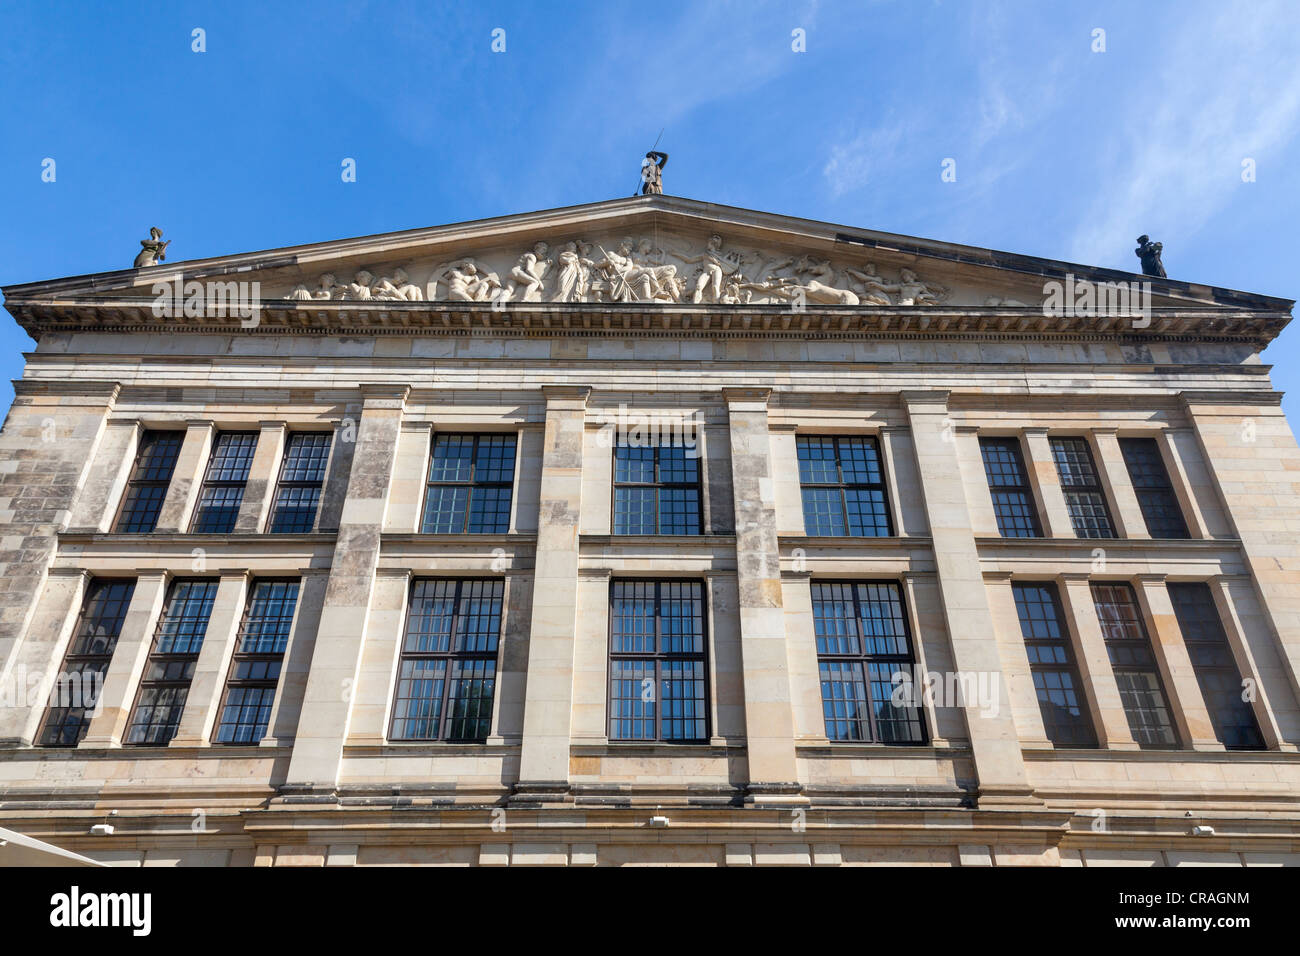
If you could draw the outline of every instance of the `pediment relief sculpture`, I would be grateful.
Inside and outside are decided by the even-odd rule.
[[[844,263],[807,255],[798,257],[733,246],[716,233],[702,244],[678,237],[570,238],[557,245],[541,240],[517,255],[497,254],[469,255],[429,267],[413,262],[379,277],[365,267],[341,285],[332,273],[323,274],[313,290],[300,283],[285,296],[292,300],[375,301],[447,301],[503,303],[568,302],[754,304],[806,303],[815,305],[934,306],[949,301],[952,289],[919,276],[910,268],[900,268],[896,277],[881,274],[873,262]],[[1020,300],[980,294],[973,301],[1010,307],[1025,307]],[[424,287],[412,282],[409,272],[427,276]]]

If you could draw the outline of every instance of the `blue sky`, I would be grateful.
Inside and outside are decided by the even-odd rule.
[[[168,262],[576,204],[632,194],[640,158],[663,127],[667,192],[720,203],[1116,268],[1137,269],[1134,238],[1144,232],[1163,242],[1170,277],[1292,298],[1300,294],[1294,263],[1300,258],[1300,2],[1104,2],[512,3],[38,3],[4,1],[0,58],[0,284],[128,267],[152,224],[172,239]],[[1294,422],[1300,414],[1300,332],[1290,329],[1264,353]],[[0,319],[0,409],[7,406],[31,342],[6,313]],[[357,182],[343,183],[340,163],[355,158]],[[206,53],[191,51],[193,29],[206,31]],[[942,162],[956,160],[956,182],[941,182]],[[806,53],[791,50],[794,29],[806,31]],[[55,159],[56,181],[40,179],[46,157]],[[490,49],[496,28],[505,29],[505,53]],[[1256,181],[1241,179],[1244,159],[1254,159]],[[1093,52],[1095,29],[1105,30],[1105,52]]]

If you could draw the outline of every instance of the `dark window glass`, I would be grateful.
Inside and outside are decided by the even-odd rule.
[[[314,527],[332,440],[330,433],[297,433],[290,437],[281,466],[278,484],[269,527],[270,533],[310,533]]]
[[[1131,586],[1124,584],[1093,584],[1091,590],[1103,635],[1133,738],[1143,748],[1169,749],[1179,746],[1177,733],[1171,719],[1169,706],[1149,639]]]
[[[797,446],[806,533],[810,535],[853,536],[890,536],[892,532],[877,440],[870,437],[809,437],[799,436]]]
[[[149,431],[142,436],[137,456],[114,530],[118,533],[148,533],[153,531],[166,496],[184,436],[181,432]]]
[[[1050,443],[1067,509],[1076,535],[1081,538],[1111,538],[1115,536],[1105,497],[1087,440],[1079,437],[1052,438]]]
[[[440,434],[434,436],[422,529],[422,533],[456,533],[503,534],[508,533],[516,452],[516,437],[512,435],[464,435]]]
[[[1095,747],[1097,742],[1087,713],[1068,633],[1062,623],[1063,617],[1055,587],[1050,584],[1027,583],[1013,585],[1014,597],[1046,734],[1056,747]]]
[[[193,533],[226,534],[234,531],[258,438],[257,432],[241,433],[228,432],[217,435],[200,493],[192,528]]]
[[[254,585],[243,618],[214,739],[216,743],[255,744],[265,736],[294,616],[299,590],[299,581],[257,581]]]
[[[980,447],[998,527],[1003,537],[1036,537],[1041,535],[1032,492],[1028,483],[1018,440],[1014,438],[988,438],[980,440]]]
[[[502,579],[480,580],[421,579],[413,582],[391,727],[391,740],[484,741],[490,733],[504,587]]]
[[[1252,708],[1243,698],[1243,682],[1227,640],[1218,611],[1208,585],[1201,583],[1170,583],[1167,587],[1185,644],[1218,740],[1228,749],[1263,749],[1265,744]]]
[[[701,500],[698,448],[681,445],[641,446],[619,444],[615,446],[614,507],[614,534],[673,535],[692,535],[701,533]]]
[[[166,745],[178,729],[195,667],[206,631],[218,585],[214,580],[181,580],[172,583],[166,606],[159,622],[153,647],[149,656],[125,742],[131,744]]]
[[[56,678],[49,705],[38,740],[40,746],[75,746],[85,737],[135,588],[135,581],[99,580],[90,584],[78,621],[73,632],[60,674]]]
[[[913,681],[914,662],[902,598],[897,584],[886,582],[812,583],[812,603],[826,734],[831,741],[870,741],[894,744],[924,743],[924,729],[916,698],[921,690]]]
[[[705,630],[703,585],[690,581],[614,581],[611,586],[609,733],[610,740],[656,740],[668,742],[701,742],[709,740],[705,661]]]
[[[1174,539],[1187,539],[1189,535],[1182,511],[1172,486],[1156,440],[1151,438],[1120,438],[1118,442],[1151,538]]]

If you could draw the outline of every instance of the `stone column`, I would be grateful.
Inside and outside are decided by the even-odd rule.
[[[331,444],[330,460],[323,486],[315,530],[320,532],[337,533],[344,502],[348,491],[350,474],[358,437],[358,420],[361,414],[361,405],[348,404],[344,419],[336,423]]]
[[[399,438],[392,481],[392,491],[388,503],[384,530],[394,533],[414,533],[420,531],[431,447],[431,428],[427,422],[408,422],[403,424]]]
[[[1164,574],[1144,574],[1138,576],[1135,589],[1169,698],[1171,714],[1183,745],[1199,751],[1221,751],[1226,748],[1217,739],[1166,587]]]
[[[242,570],[221,570],[216,594],[186,699],[186,703],[177,731],[169,745],[177,747],[204,747],[210,740],[236,644],[250,586],[250,572]]]
[[[1281,650],[1294,693],[1300,697],[1300,533],[1300,449],[1281,410],[1281,393],[1183,393],[1182,397],[1224,511],[1242,545],[1244,559],[1255,584],[1261,607]]]
[[[85,482],[75,500],[69,522],[69,532],[108,532],[115,515],[115,507],[120,500],[133,467],[139,438],[144,430],[137,418],[108,420]]]
[[[1047,736],[1016,606],[1010,572],[985,572],[984,577],[999,643],[1003,663],[1004,687],[1007,703],[1014,717],[1022,747],[1050,749],[1053,745]]]
[[[1044,521],[1043,531],[1046,536],[1071,538],[1077,536],[1070,520],[1046,427],[1023,428],[1026,466],[1031,484],[1035,489]]]
[[[516,786],[518,797],[526,802],[567,800],[577,606],[579,542],[586,407],[591,390],[585,386],[542,386],[547,403],[539,491],[539,511],[519,780]]]
[[[136,691],[152,646],[158,621],[167,593],[169,574],[165,571],[146,571],[138,576],[133,594],[101,691],[99,715],[91,719],[87,733],[80,746],[88,748],[120,746],[128,722]]]
[[[1108,499],[1117,538],[1146,539],[1150,537],[1119,444],[1116,428],[1094,428],[1092,432],[1095,461],[1101,482]]]
[[[85,595],[90,576],[85,570],[54,568],[47,574],[43,590],[24,638],[19,645],[10,667],[0,667],[0,748],[31,745],[42,720]]]
[[[1000,534],[979,442],[979,427],[971,425],[954,425],[949,421],[950,433],[961,468],[961,474],[971,529],[976,537],[998,537]],[[919,476],[916,483],[918,496],[920,493],[920,481]]]
[[[744,692],[745,732],[749,771],[748,800],[762,802],[802,802],[794,742],[794,721],[784,616],[779,548],[776,524],[776,487],[772,461],[767,408],[770,389],[723,389],[729,415],[733,489],[735,505],[737,582]]]
[[[1100,747],[1118,750],[1136,750],[1140,747],[1133,737],[1122,703],[1086,573],[1061,574],[1057,579],[1059,595],[1070,627],[1081,682],[1085,688],[1093,725]]]
[[[533,533],[537,531],[541,467],[543,455],[544,427],[541,423],[520,424],[518,432],[518,451],[511,528],[511,533]],[[602,449],[603,454],[610,455],[610,449]],[[608,533],[608,518],[605,532]]]
[[[411,570],[382,568],[377,571],[370,605],[366,643],[353,697],[354,701],[347,739],[349,745],[381,746],[386,738],[390,716],[390,704],[394,692],[396,663],[404,637],[403,626],[411,583]]]
[[[299,572],[300,583],[298,603],[283,661],[280,682],[262,746],[280,746],[293,741],[300,715],[329,575],[326,569],[304,569]]]
[[[882,427],[879,438],[883,466],[887,476],[887,496],[893,504],[891,511],[895,536],[924,536],[928,534],[923,498],[920,489],[920,477],[916,470],[916,461],[910,429],[902,425]]]
[[[234,529],[235,533],[257,533],[266,529],[282,456],[284,452],[287,429],[285,422],[261,422],[259,434],[244,492]]]
[[[719,535],[734,533],[734,508],[730,458],[730,445],[727,429],[722,426],[709,425],[698,428],[696,450],[704,455],[700,461],[705,497],[705,520],[704,533]]]
[[[403,414],[409,385],[361,385],[363,405],[339,527],[290,764],[282,792],[291,799],[333,801],[361,663],[380,548],[381,532]]]
[[[507,570],[504,601],[505,617],[498,661],[498,674],[493,716],[493,737],[487,742],[518,746],[522,738],[528,666],[528,629],[530,624],[533,588],[532,569]]]
[[[207,421],[192,421],[187,424],[187,429],[155,528],[157,532],[179,532],[187,530],[202,483],[212,447],[215,431],[214,423]]]
[[[999,650],[968,509],[956,443],[947,423],[947,391],[906,391],[899,395],[910,420],[927,517],[932,537],[938,582],[954,665],[959,674],[1001,673]],[[1007,707],[990,715],[978,700],[962,702],[979,786],[980,806],[1033,805],[1041,802],[1032,795],[1014,720]]]
[[[1234,528],[1223,511],[1218,491],[1207,464],[1195,430],[1190,427],[1172,427],[1153,434],[1191,536],[1197,539],[1235,537]]]

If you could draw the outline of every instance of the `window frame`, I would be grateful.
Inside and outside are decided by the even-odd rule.
[[[1114,539],[1118,537],[1114,519],[1092,444],[1087,435],[1070,435],[1049,435],[1048,443],[1072,528],[1077,538],[1089,540]],[[1080,528],[1081,516],[1076,517],[1072,495],[1095,495],[1100,502],[1102,514],[1106,524],[1106,534],[1091,534]],[[1084,460],[1092,476],[1091,482],[1078,482],[1067,484],[1066,476],[1058,449],[1058,443],[1077,443],[1077,447],[1082,449]],[[1077,470],[1070,473],[1077,476]]]
[[[1036,493],[1026,463],[1022,440],[1017,436],[989,435],[979,437],[978,442],[981,454],[981,464],[984,471],[992,508],[1000,538],[1040,538],[1044,536],[1042,518]],[[1007,534],[994,495],[1000,491],[1014,491],[1024,494],[1031,523],[1032,534]],[[1018,470],[1020,483],[1016,485],[995,485],[988,471],[988,463],[984,453],[985,446],[1002,445],[1010,447]]]
[[[519,470],[520,441],[518,431],[461,432],[457,431],[431,431],[426,466],[424,470],[424,490],[419,517],[419,534],[448,534],[507,535],[513,525],[515,502],[514,492]],[[463,487],[468,488],[460,530],[444,531],[426,530],[431,492],[436,487]],[[470,479],[463,481],[432,480],[431,476],[436,458],[437,443],[441,439],[471,439],[473,443],[470,458]],[[507,490],[509,506],[506,511],[505,526],[502,530],[480,531],[470,530],[470,522],[473,511],[475,490],[492,488]],[[481,481],[477,479],[479,447],[482,439],[509,439],[513,444],[510,479],[506,481]]]
[[[1128,477],[1138,503],[1147,533],[1153,540],[1188,540],[1192,539],[1191,528],[1164,456],[1161,439],[1151,435],[1118,436],[1117,440]],[[1153,532],[1149,501],[1151,494],[1167,495],[1170,512],[1178,517],[1181,535],[1159,537]],[[1143,453],[1149,449],[1153,460],[1159,464],[1159,477],[1163,480],[1161,485],[1139,485],[1134,472],[1135,466],[1130,457],[1130,451],[1138,451],[1140,442]],[[1147,474],[1155,474],[1149,470]]]
[[[194,512],[190,522],[190,534],[230,534],[235,532],[260,438],[260,432],[241,430],[217,431],[213,438],[203,478],[194,502]],[[219,445],[223,439],[250,439],[252,443],[248,445],[246,470],[243,479],[213,478],[212,473],[217,460]],[[204,528],[199,526],[205,517],[204,497],[211,490],[239,490],[239,503],[234,510],[234,516],[229,528],[223,529]]]
[[[1106,648],[1108,663],[1120,694],[1121,707],[1129,725],[1131,736],[1142,750],[1183,750],[1182,735],[1178,725],[1178,718],[1167,689],[1159,658],[1150,634],[1143,607],[1132,584],[1126,581],[1102,580],[1089,582],[1090,594]],[[1170,743],[1148,743],[1141,740],[1135,730],[1129,708],[1124,701],[1124,687],[1120,680],[1121,673],[1145,673],[1154,674],[1156,687],[1161,697],[1172,738]],[[1098,589],[1114,589],[1126,592],[1134,615],[1133,620],[1140,631],[1142,640],[1127,637],[1115,639],[1115,644],[1142,644],[1151,660],[1149,668],[1133,665],[1116,665],[1108,624],[1102,617]]]
[[[274,491],[271,500],[266,529],[268,534],[301,534],[314,532],[318,526],[325,484],[329,476],[330,459],[334,450],[334,436],[332,432],[321,430],[304,430],[289,433],[286,437]],[[319,480],[285,479],[285,473],[290,461],[290,453],[295,440],[325,437],[325,449]],[[285,490],[313,488],[319,490],[312,508],[312,518],[308,529],[276,530],[277,517],[282,512],[281,491]]]
[[[160,429],[143,429],[137,444],[134,463],[122,494],[114,520],[111,527],[114,534],[149,534],[154,532],[166,499],[185,440],[186,432],[178,429]],[[175,451],[166,479],[146,479],[138,477],[140,471],[143,449],[150,440],[159,440],[164,437],[175,442]],[[133,490],[145,487],[162,489],[148,530],[124,530],[122,524],[128,512],[128,507],[138,500],[132,498]]]
[[[713,732],[713,705],[710,659],[711,626],[709,602],[708,580],[691,577],[615,577],[610,580],[607,592],[607,639],[605,667],[605,695],[606,701],[605,730],[606,740],[614,745],[675,746],[698,746],[710,744]],[[653,662],[655,671],[655,736],[638,738],[614,736],[613,663],[617,660]],[[663,679],[662,663],[671,661],[699,663],[703,688],[701,701],[703,736],[696,738],[667,738],[663,736],[664,710],[659,692]],[[614,648],[615,632],[614,599],[617,585],[654,584],[654,653],[616,652]],[[666,584],[692,584],[699,588],[701,637],[699,653],[667,653],[662,650],[662,586]]]
[[[880,437],[874,434],[852,435],[834,435],[805,434],[796,436],[796,463],[799,470],[800,497],[806,536],[865,538],[894,537],[896,533],[889,492],[886,462]],[[842,534],[809,530],[808,509],[804,494],[805,490],[829,490],[836,489],[840,492],[841,518],[844,529]],[[879,492],[882,500],[885,529],[884,534],[866,533],[855,533],[852,529],[847,499],[850,491]],[[799,452],[804,445],[814,441],[829,441],[833,443],[837,483],[805,482],[802,473],[802,461]],[[872,448],[880,478],[879,482],[847,482],[845,478],[841,442],[860,442]]]
[[[706,534],[704,497],[705,493],[704,456],[698,452],[702,446],[697,443],[694,447],[698,454],[692,459],[688,454],[685,458],[696,462],[696,482],[665,482],[660,480],[660,451],[665,448],[680,448],[690,452],[691,446],[662,442],[652,445],[633,445],[623,441],[616,441],[611,451],[611,469],[610,532],[612,536],[627,537],[645,536],[696,537]],[[653,531],[618,531],[618,493],[620,489],[654,489],[654,505],[655,527]],[[667,532],[661,530],[660,490],[694,490],[696,494],[696,515],[697,531]],[[655,479],[652,483],[618,481],[619,452],[620,448],[651,448],[654,452],[654,465]]]
[[[1057,584],[1047,580],[1016,580],[1011,582],[1013,600],[1021,630],[1021,636],[1046,736],[1055,749],[1099,749],[1099,740],[1094,723],[1089,692],[1081,677],[1070,621],[1066,615]],[[1064,673],[1071,677],[1079,711],[1080,740],[1060,742],[1053,736],[1052,729],[1056,724],[1048,720],[1045,711],[1046,703],[1041,696],[1036,677],[1041,673]],[[1033,637],[1025,633],[1026,620],[1021,614],[1020,592],[1029,588],[1041,589],[1048,595],[1059,639]],[[1065,662],[1048,664],[1035,660],[1029,649],[1058,643],[1064,650]]]
[[[35,747],[73,748],[79,745],[86,735],[93,719],[89,714],[99,702],[89,707],[55,706],[52,699],[59,686],[59,675],[66,675],[72,665],[103,665],[99,671],[100,693],[127,618],[138,582],[137,578],[98,577],[87,582],[80,609],[58,672],[35,739]],[[111,635],[107,649],[98,653],[76,652],[79,645],[89,636],[82,633],[88,623],[87,614],[91,605],[103,590],[124,585],[128,590],[121,602],[122,607],[115,633]],[[45,740],[56,710],[63,711],[57,724],[60,738],[66,736],[66,731],[73,723],[68,717],[73,710],[81,710],[75,741],[69,742],[61,740],[51,742]],[[101,619],[95,618],[93,626],[98,631]],[[82,669],[77,674],[84,674],[88,670]]]
[[[234,644],[223,690],[215,715],[210,740],[216,746],[257,746],[271,731],[270,721],[280,692],[283,667],[293,635],[301,604],[301,578],[279,577],[256,578],[250,582]],[[245,637],[259,586],[276,584],[295,585],[293,612],[289,618],[284,650],[277,652],[245,652],[240,649]],[[252,688],[272,691],[267,723],[258,737],[252,740],[221,740],[221,731],[232,688]],[[237,678],[239,664],[246,662],[274,664],[279,665],[275,678]],[[233,725],[237,729],[243,724],[237,720]]]
[[[505,577],[465,577],[422,575],[412,578],[407,588],[406,609],[399,638],[397,661],[392,687],[391,707],[386,727],[386,742],[404,744],[483,744],[493,733],[498,715],[498,692],[501,673],[501,656],[507,622]],[[445,663],[436,736],[397,736],[398,708],[402,700],[422,700],[427,698],[399,697],[403,675],[403,664],[408,660],[439,660]],[[455,717],[450,706],[454,663],[464,661],[486,662],[492,665],[492,690],[487,718],[487,731],[483,737],[448,737],[447,732]],[[407,651],[416,588],[425,583],[453,584],[451,623],[449,627],[447,651]],[[480,583],[500,586],[500,613],[497,623],[495,645],[491,651],[455,651],[464,585]],[[399,718],[406,723],[416,719],[406,716]]]
[[[919,732],[916,740],[883,740],[878,729],[870,665],[890,665],[914,675],[920,666],[905,586],[896,579],[829,579],[810,579],[810,603],[813,631],[813,652],[816,659],[819,696],[822,705],[823,731],[830,744],[851,746],[926,747],[931,741],[923,699],[911,706]],[[842,739],[826,733],[826,699],[822,689],[823,680],[821,668],[823,662],[859,664],[867,696],[865,700],[866,717],[856,717],[856,723],[871,735],[855,739]],[[907,655],[867,653],[869,640],[862,627],[861,601],[858,587],[874,585],[891,587],[897,597],[902,627],[902,637],[907,649]],[[816,587],[847,586],[853,605],[852,627],[859,653],[822,653],[817,645]],[[912,681],[912,694],[925,694],[925,688]]]
[[[189,706],[188,692],[192,687],[194,673],[206,636],[220,585],[219,577],[178,577],[170,582],[162,610],[155,625],[153,637],[123,734],[122,745],[133,747],[167,747],[180,729],[185,709]],[[203,625],[203,633],[195,650],[183,654],[173,653],[159,654],[158,649],[176,590],[183,584],[211,584],[212,591]],[[162,741],[147,740],[137,741],[130,740],[142,698],[148,689],[182,686],[186,692],[172,732]],[[190,664],[189,675],[186,679],[149,679],[149,667],[156,662],[167,664]],[[153,727],[155,723],[152,717],[145,727]]]

